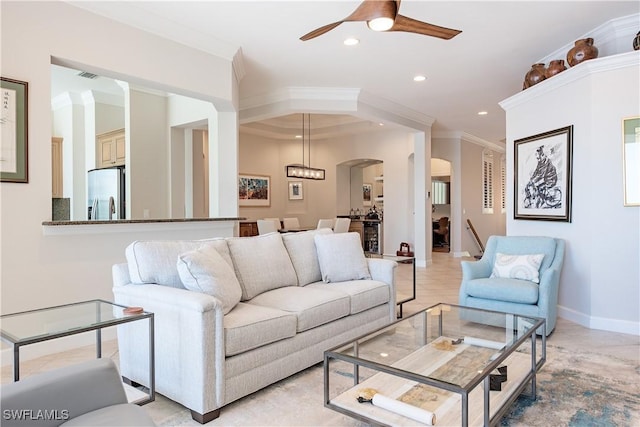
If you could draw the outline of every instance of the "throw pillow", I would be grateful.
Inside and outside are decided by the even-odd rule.
[[[333,231],[327,227],[315,230],[283,234],[282,238],[296,273],[299,286],[304,286],[308,284],[317,282],[322,280],[321,270],[318,262],[318,258],[314,238],[315,234],[329,234]]]
[[[239,303],[242,295],[242,290],[233,270],[216,249],[210,246],[205,246],[198,249],[184,253],[178,256],[177,264],[177,268],[181,281],[186,289],[211,295],[220,300],[223,306],[223,312],[226,314]]]
[[[493,269],[490,277],[519,279],[531,281],[535,283],[539,283],[539,269],[545,254],[536,254],[512,255],[500,253],[496,253]]]
[[[350,280],[371,279],[367,261],[364,254],[359,233],[353,232],[349,233],[317,234],[314,237],[323,282],[337,282]]]

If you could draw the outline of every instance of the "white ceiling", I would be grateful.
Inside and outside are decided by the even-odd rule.
[[[377,97],[394,102],[436,119],[433,132],[461,131],[493,143],[505,139],[505,114],[497,103],[521,91],[524,76],[532,64],[610,19],[640,12],[640,2],[636,1],[495,1],[431,1],[403,0],[400,9],[400,14],[434,24],[462,30],[462,34],[448,40],[401,32],[382,33],[372,32],[363,22],[348,22],[313,40],[302,42],[299,37],[315,28],[346,18],[358,5],[360,1],[126,1],[121,2],[75,1],[71,4],[196,48],[230,59],[241,49],[245,74],[240,84],[241,109],[244,101],[289,87],[338,88],[358,88]],[[244,131],[273,132],[276,127],[298,126],[301,121],[300,114],[246,125]],[[373,130],[377,125],[334,115],[324,119],[344,121]],[[359,45],[347,48],[342,42],[349,36],[361,40]],[[418,84],[411,79],[418,74],[426,75],[427,80]],[[488,111],[486,116],[478,116],[478,111]]]

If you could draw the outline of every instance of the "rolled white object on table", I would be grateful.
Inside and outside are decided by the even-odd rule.
[[[376,406],[425,424],[430,425],[435,425],[436,421],[435,414],[426,410],[417,407],[385,396],[377,393],[373,396],[372,403]]]
[[[503,349],[507,345],[503,342],[499,342],[481,339],[479,338],[470,337],[464,336],[463,342],[466,344],[484,347],[499,350]]]

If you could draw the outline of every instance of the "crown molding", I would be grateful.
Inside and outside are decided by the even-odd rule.
[[[632,51],[626,53],[588,60],[581,63],[537,84],[498,103],[505,111],[518,106],[536,98],[557,90],[562,87],[573,83],[581,79],[597,73],[605,72],[628,67],[640,67],[640,51]]]
[[[506,150],[505,146],[500,144],[488,141],[471,134],[465,132],[459,131],[444,131],[442,132],[434,132],[431,136],[432,140],[435,139],[451,139],[458,140],[475,144],[492,150],[503,154]]]

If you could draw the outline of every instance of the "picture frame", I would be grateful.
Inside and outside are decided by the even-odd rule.
[[[271,203],[271,180],[270,176],[263,175],[243,174],[239,174],[238,185],[238,190],[239,206],[246,207],[268,207]]]
[[[303,182],[301,181],[289,181],[288,186],[288,199],[291,200],[303,200]]]
[[[368,183],[364,183],[363,186],[363,206],[371,206],[372,204],[372,184]]]
[[[0,144],[0,182],[28,183],[28,82],[1,77],[2,105],[2,112],[0,118],[1,133]]]
[[[573,125],[565,127],[520,139],[514,141],[514,219],[521,220],[537,220],[571,222],[572,164]]]
[[[624,118],[622,123],[623,163],[624,206],[640,206],[640,168],[637,166],[640,165],[640,116]]]

